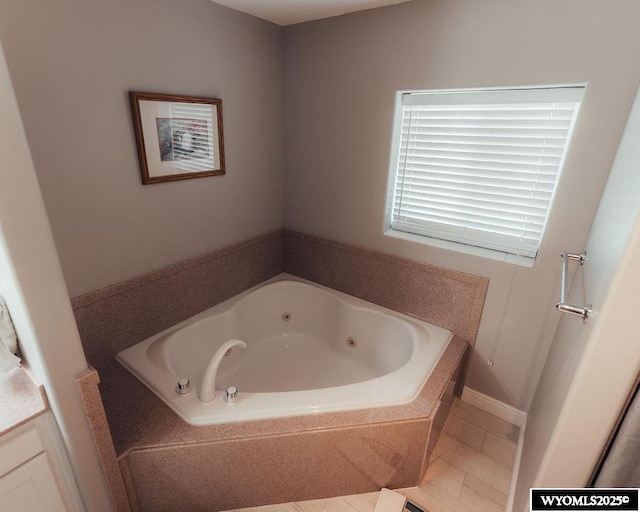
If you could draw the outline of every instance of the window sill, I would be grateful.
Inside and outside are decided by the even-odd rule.
[[[392,238],[406,240],[412,242],[437,248],[475,256],[529,268],[533,268],[536,259],[510,254],[499,251],[483,248],[476,247],[468,245],[424,236],[391,229],[387,229],[383,234]]]

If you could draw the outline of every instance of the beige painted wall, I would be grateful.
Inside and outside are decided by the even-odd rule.
[[[282,227],[282,35],[280,27],[204,0],[93,0],[25,1],[0,0],[0,34],[70,296],[74,296]],[[200,95],[222,98],[227,175],[146,186],[141,185],[128,99],[128,90]]]
[[[285,225],[293,229],[364,246],[490,278],[490,286],[467,386],[524,410],[529,407],[558,319],[554,306],[559,294],[560,251],[581,252],[640,79],[640,68],[635,61],[640,48],[640,33],[637,29],[640,7],[637,1],[529,0],[515,2],[507,0],[417,0],[399,5],[285,28]],[[588,82],[587,92],[545,239],[533,270],[491,260],[394,239],[382,235],[395,94],[396,90],[571,83]],[[498,344],[494,367],[485,365],[497,338]]]

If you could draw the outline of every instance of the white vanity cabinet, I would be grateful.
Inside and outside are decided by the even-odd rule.
[[[0,512],[69,512],[76,507],[70,508],[64,504],[75,501],[68,491],[65,501],[61,489],[65,489],[66,484],[60,474],[56,448],[51,438],[50,411],[30,421],[26,424],[0,437]]]

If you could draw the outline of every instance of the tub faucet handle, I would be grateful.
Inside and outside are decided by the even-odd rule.
[[[237,387],[233,386],[231,386],[227,388],[226,392],[225,401],[226,401],[228,405],[236,405],[237,403],[237,399],[238,391]]]
[[[178,381],[176,390],[178,394],[183,395],[185,395],[189,393],[190,389],[190,382],[188,378],[182,378],[178,380]]]

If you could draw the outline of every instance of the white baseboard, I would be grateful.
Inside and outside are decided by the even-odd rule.
[[[513,407],[467,387],[464,387],[461,400],[495,416],[511,423],[519,427],[522,426],[526,417],[526,413]]]

